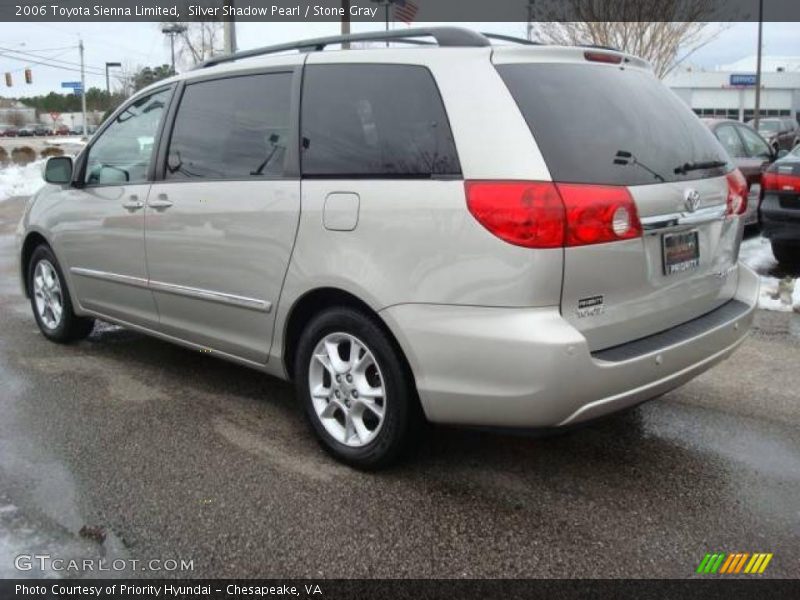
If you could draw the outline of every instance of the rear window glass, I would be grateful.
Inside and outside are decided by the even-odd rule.
[[[312,65],[305,68],[301,119],[303,140],[302,167],[303,176],[388,178],[411,177],[423,178],[439,175],[459,175],[460,169],[453,138],[442,101],[432,76],[425,67],[402,65],[362,65]]]
[[[680,99],[650,73],[637,69],[574,64],[498,64],[498,70],[517,103],[535,138],[554,180],[564,182],[622,185],[639,185],[695,179],[721,175],[733,166],[681,171],[681,165],[728,161],[726,154],[711,132]]]

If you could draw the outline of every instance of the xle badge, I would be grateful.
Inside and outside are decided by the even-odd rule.
[[[602,295],[589,297],[580,299],[579,298],[576,312],[578,317],[581,318],[600,315],[605,311],[604,298]]]

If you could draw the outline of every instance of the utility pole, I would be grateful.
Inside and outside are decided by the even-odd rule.
[[[236,52],[237,48],[235,26],[235,22],[233,17],[229,15],[228,20],[223,22],[224,46],[224,52],[227,54],[232,54]],[[225,5],[233,9],[234,0],[225,0]],[[232,15],[232,10],[227,13]]]
[[[81,94],[82,116],[82,134],[85,138],[87,134],[86,99],[85,72],[84,63],[84,46],[81,38],[79,41],[80,62],[81,78]]]
[[[532,41],[533,29],[533,16],[534,0],[528,0],[527,9],[527,17],[526,32],[526,36],[529,41]]]
[[[350,21],[350,0],[341,0],[342,13],[341,28],[341,32],[342,36],[351,34]],[[342,49],[350,49],[350,43],[348,42],[342,42]]]
[[[756,79],[755,88],[755,111],[753,125],[756,130],[758,129],[760,120],[760,100],[761,82],[762,60],[762,41],[763,19],[763,0],[759,0],[758,34],[757,51]]]

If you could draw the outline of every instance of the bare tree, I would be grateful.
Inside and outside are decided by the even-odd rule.
[[[187,29],[176,36],[176,49],[177,61],[187,66],[193,66],[211,57],[224,52],[223,42],[223,23],[219,21],[194,21],[178,23]]]
[[[556,5],[536,11],[536,18],[554,19],[565,16],[576,21],[558,22],[554,20],[542,21],[533,24],[534,39],[548,43],[571,45],[588,44],[612,47],[639,56],[650,62],[657,76],[663,77],[700,48],[709,42],[721,29],[709,24],[719,8],[715,0],[616,0],[612,2],[600,2],[596,0],[562,0]]]
[[[20,127],[25,125],[27,121],[25,115],[22,111],[14,110],[7,113],[7,119],[9,124],[15,127]]]

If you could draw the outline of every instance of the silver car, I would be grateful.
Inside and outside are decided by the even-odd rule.
[[[310,423],[326,450],[359,468],[379,468],[399,457],[424,419],[436,423],[507,428],[561,428],[626,408],[678,387],[732,353],[749,330],[758,293],[758,278],[738,261],[746,185],[715,138],[683,103],[658,81],[645,61],[614,50],[519,44],[492,45],[486,36],[462,29],[438,28],[349,36],[348,41],[433,39],[438,45],[320,51],[344,38],[319,39],[225,56],[143,90],[114,113],[76,159],[51,158],[45,168],[48,185],[30,201],[19,229],[21,280],[42,333],[55,342],[75,341],[91,333],[94,319],[102,319],[293,381]]]

